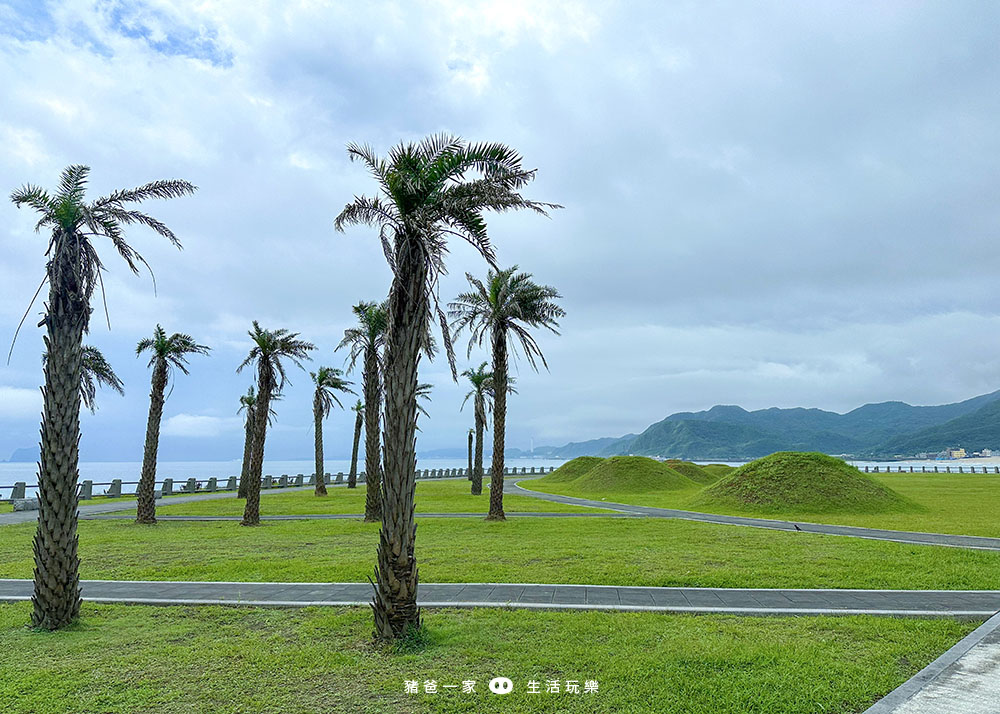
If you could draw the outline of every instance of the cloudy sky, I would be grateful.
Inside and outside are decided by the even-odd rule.
[[[183,252],[140,228],[128,234],[156,271],[157,293],[148,276],[136,277],[102,244],[111,331],[96,312],[89,341],[103,349],[126,383],[126,398],[103,392],[97,416],[83,418],[85,459],[140,459],[150,374],[133,346],[158,323],[214,347],[211,358],[192,358],[191,377],[179,377],[165,408],[161,454],[166,458],[237,458],[243,434],[236,401],[251,379],[233,372],[247,351],[249,322],[290,328],[320,346],[314,364],[343,365],[334,350],[358,300],[382,297],[390,276],[372,230],[333,231],[333,218],[355,193],[373,192],[373,181],[345,156],[347,142],[368,142],[382,153],[394,143],[441,131],[510,143],[539,174],[527,195],[566,206],[548,219],[526,215],[491,217],[489,226],[502,264],[518,264],[563,294],[562,335],[540,338],[552,371],[535,375],[522,361],[508,419],[509,445],[522,447],[638,431],[669,413],[727,403],[749,408],[806,406],[845,411],[869,401],[950,402],[1000,388],[1000,249],[1000,87],[999,6],[977,2],[557,2],[446,0],[419,2],[115,2],[0,0],[0,186],[6,192],[26,182],[52,187],[68,163],[90,164],[92,196],[157,178],[181,177],[200,186],[196,196],[146,206],[182,237]],[[0,457],[37,442],[41,342],[36,303],[8,364],[0,368]],[[0,203],[0,337],[4,350],[43,273],[45,236],[33,233],[33,215]],[[419,449],[462,446],[472,414],[458,411],[464,393],[441,361],[422,365],[422,378],[436,387]],[[270,458],[308,458],[311,442],[309,375],[296,373],[268,444]],[[481,275],[486,265],[469,246],[454,244],[442,298],[463,290],[466,270]],[[328,458],[349,454],[352,417],[340,411],[327,422]]]

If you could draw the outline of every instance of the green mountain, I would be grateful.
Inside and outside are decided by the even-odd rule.
[[[779,451],[816,451],[830,454],[877,458],[941,451],[948,447],[963,446],[969,451],[1000,447],[1000,390],[960,402],[936,406],[913,406],[899,401],[865,405],[844,414],[807,408],[747,410],[731,405],[717,405],[706,411],[677,413],[651,425],[640,434],[568,444],[562,447],[536,447],[535,452],[559,458],[573,458],[583,455],[606,456],[630,454],[671,458],[737,460],[758,458]]]

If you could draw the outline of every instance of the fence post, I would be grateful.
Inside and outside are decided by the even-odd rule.
[[[173,481],[169,478],[164,478],[161,492],[162,496],[167,496],[172,495],[173,487]]]
[[[89,500],[93,498],[92,493],[93,484],[92,480],[85,480],[80,484],[79,493],[79,500]]]
[[[337,474],[335,483],[343,483],[344,479],[344,475],[343,472],[338,472]]]
[[[282,474],[279,479],[278,484],[278,488],[286,488],[288,485],[288,477],[286,474]]]
[[[197,490],[197,481],[195,477],[190,477],[186,483],[185,490],[191,493],[195,493]]]
[[[225,488],[226,491],[237,491],[237,476],[232,476],[228,478]]]
[[[105,493],[106,496],[111,497],[121,497],[121,479],[114,479],[111,484],[109,488]]]
[[[17,482],[14,484],[11,496],[11,499],[25,499],[26,482],[21,482]]]
[[[217,477],[213,477],[208,480],[208,483],[206,487],[206,491],[210,492],[214,492],[218,490],[217,485]]]

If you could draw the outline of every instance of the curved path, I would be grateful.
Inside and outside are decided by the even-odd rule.
[[[878,615],[920,617],[988,618],[1000,609],[1000,591],[946,591],[791,589],[740,589],[573,585],[558,584],[420,583],[418,603],[426,607],[509,607],[529,609],[603,610],[761,615]],[[83,600],[94,602],[163,605],[233,605],[291,607],[300,606],[367,606],[372,600],[372,586],[368,583],[276,583],[83,580],[82,587]],[[26,579],[0,579],[0,602],[30,600],[33,582]]]
[[[713,514],[682,510],[633,505],[564,496],[533,491],[519,485],[520,478],[510,483],[510,492],[558,503],[612,510],[637,516],[680,519],[717,524],[744,526],[777,530],[814,533],[870,539],[920,545],[930,545],[959,548],[1000,551],[1000,538],[901,531],[838,525],[819,524],[799,521],[795,522],[760,518]]]

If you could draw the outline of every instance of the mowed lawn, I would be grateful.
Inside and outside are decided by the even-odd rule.
[[[364,484],[359,484],[355,490],[343,486],[329,487],[327,497],[316,497],[312,491],[300,491],[281,493],[261,492],[261,515],[338,514],[364,514],[366,491]],[[484,483],[482,496],[470,495],[471,483],[464,479],[417,482],[414,502],[418,513],[482,513],[484,517],[489,507],[489,490]],[[158,508],[158,513],[165,515],[243,515],[245,500],[228,498],[162,506]],[[547,502],[529,496],[504,494],[504,510],[511,512],[599,512],[598,509]]]
[[[607,493],[589,493],[574,487],[574,483],[543,483],[536,480],[524,480],[519,484],[527,489],[601,501],[749,516],[899,530],[1000,537],[1000,474],[868,474],[917,504],[922,509],[916,512],[875,514],[774,512],[765,510],[722,508],[693,504],[700,493],[700,489],[621,494],[617,496]]]
[[[49,714],[158,712],[168,714],[197,711],[229,713],[542,712],[721,714],[825,712],[843,714],[859,712],[921,669],[977,625],[969,622],[865,617],[825,618],[751,618],[630,613],[508,611],[495,609],[424,611],[424,636],[396,650],[371,644],[371,613],[365,608],[286,610],[245,608],[83,605],[81,622],[61,632],[41,633],[26,628],[30,604],[0,604],[0,710],[7,714]],[[489,693],[488,680],[500,676],[512,679],[515,691],[503,697]],[[420,694],[405,694],[405,680],[419,681]],[[559,680],[560,694],[545,693],[547,680]],[[473,694],[448,687],[474,680]],[[566,680],[579,681],[580,693],[565,693]],[[597,680],[596,693],[581,693],[586,680]],[[437,694],[422,693],[426,680],[438,683]],[[541,683],[542,694],[526,692],[531,680]]]
[[[605,584],[658,586],[949,589],[1000,589],[1000,553],[894,543],[842,537],[716,525],[678,520],[606,518],[523,518],[494,523],[478,519],[426,518],[417,521],[417,558],[422,582],[516,582]],[[163,521],[153,526],[140,526],[131,521],[81,521],[79,529],[82,578],[98,579],[337,582],[365,582],[373,568],[379,525],[358,520],[270,521],[252,529],[230,521],[203,522]],[[0,526],[0,578],[31,578],[33,524]]]

